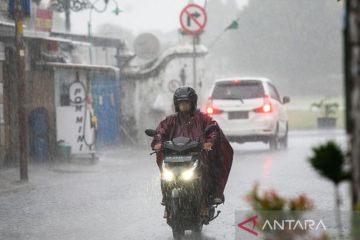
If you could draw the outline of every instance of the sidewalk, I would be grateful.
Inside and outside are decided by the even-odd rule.
[[[58,180],[59,181],[64,178],[64,174],[72,174],[85,172],[89,172],[90,168],[94,168],[95,164],[89,162],[79,163],[77,159],[73,162],[58,162],[52,163],[34,164],[30,164],[28,169],[29,175],[29,182],[21,182],[20,179],[19,167],[9,168],[0,169],[0,195],[26,190],[30,190],[34,189],[38,187],[44,187],[49,186]]]
[[[20,181],[19,172],[18,168],[13,168],[9,169],[1,169],[0,172],[0,195],[4,194],[5,193],[17,191],[17,190],[28,186],[28,183],[21,183]]]
[[[152,158],[149,154],[151,150],[140,149],[136,151],[130,147],[125,147],[121,148],[111,149],[97,153],[97,159],[93,160],[89,158],[79,157],[75,157],[68,161],[64,161],[58,160],[54,162],[37,164],[29,164],[29,182],[25,183],[21,182],[20,179],[19,167],[9,168],[0,168],[0,195],[25,190],[31,190],[37,188],[48,187],[63,181],[68,181],[71,179],[77,179],[76,175],[83,174],[101,174],[109,168],[119,167],[121,169],[134,164],[134,162],[140,163],[143,161],[147,161]]]

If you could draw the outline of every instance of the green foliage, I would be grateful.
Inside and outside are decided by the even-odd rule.
[[[344,170],[346,162],[345,155],[337,144],[332,141],[326,143],[313,148],[313,155],[309,159],[310,163],[319,174],[326,178],[330,180],[336,185],[337,185],[342,181],[346,180],[350,180],[350,171],[346,171]]]
[[[312,104],[311,106],[316,108],[322,111],[324,115],[324,117],[328,118],[329,117],[336,114],[336,110],[338,109],[339,105],[337,102],[329,102],[325,99],[322,99],[321,101],[313,103]]]

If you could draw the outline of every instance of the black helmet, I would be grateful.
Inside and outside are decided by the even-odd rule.
[[[192,111],[194,111],[196,109],[197,105],[197,95],[194,89],[190,87],[181,87],[177,88],[174,94],[173,99],[176,113],[177,112],[179,111],[178,104],[181,101],[185,101],[187,100],[191,102],[192,104]]]

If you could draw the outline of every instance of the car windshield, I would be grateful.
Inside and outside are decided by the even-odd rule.
[[[233,82],[225,82],[217,83],[214,90],[212,98],[215,99],[245,99],[262,98],[264,95],[264,89],[262,84],[258,81],[254,81],[246,80],[247,81]]]

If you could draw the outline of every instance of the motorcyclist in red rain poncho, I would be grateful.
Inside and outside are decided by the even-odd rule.
[[[190,87],[180,87],[175,91],[173,99],[176,112],[175,114],[168,116],[162,121],[160,123],[156,130],[157,134],[155,135],[151,144],[152,148],[157,152],[157,163],[160,169],[164,157],[160,151],[162,147],[162,142],[170,140],[176,137],[182,136],[187,137],[193,140],[201,140],[204,144],[204,150],[206,150],[204,161],[206,168],[205,173],[207,181],[211,181],[207,185],[204,190],[212,196],[212,200],[214,204],[221,204],[225,200],[223,192],[228,178],[232,163],[233,155],[233,150],[220,128],[212,133],[208,136],[203,137],[204,130],[207,126],[217,124],[211,117],[197,110],[197,95],[194,89]],[[202,209],[202,212],[206,211],[206,209]]]

